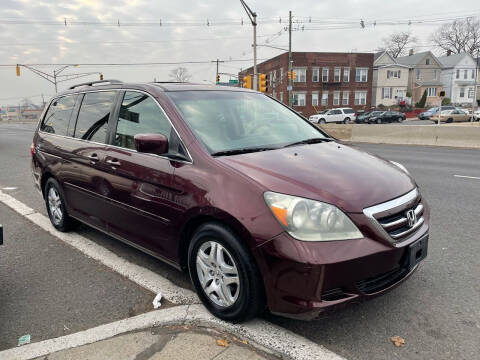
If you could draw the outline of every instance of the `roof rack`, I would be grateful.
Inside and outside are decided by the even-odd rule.
[[[101,80],[89,82],[82,83],[74,85],[68,88],[70,89],[68,90],[83,86],[93,86],[97,84],[102,84],[106,83],[111,84],[123,84],[123,82],[119,80],[109,79],[111,80]]]

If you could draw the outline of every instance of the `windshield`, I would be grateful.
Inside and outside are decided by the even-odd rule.
[[[197,137],[205,146],[211,154],[243,149],[274,149],[290,144],[316,138],[328,138],[317,128],[286,107],[263,94],[237,91],[180,91],[167,93],[181,112],[185,120]]]

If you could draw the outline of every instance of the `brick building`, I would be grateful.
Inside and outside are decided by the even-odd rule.
[[[366,110],[371,108],[374,53],[333,53],[311,52],[292,52],[293,70],[296,74],[296,78],[293,83],[293,94],[294,98],[293,107],[307,117],[321,110],[339,107],[351,107],[356,110]],[[257,65],[257,72],[268,74],[270,86],[269,84],[268,94],[288,105],[288,93],[287,89],[288,81],[287,75],[288,69],[288,53],[284,53]],[[253,66],[239,73],[240,84],[245,75],[253,75]]]

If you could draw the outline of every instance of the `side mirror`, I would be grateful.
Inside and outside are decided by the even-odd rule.
[[[138,152],[143,153],[149,153],[153,154],[160,155],[164,154],[168,152],[168,140],[166,136],[162,134],[138,134],[134,136],[135,147]]]

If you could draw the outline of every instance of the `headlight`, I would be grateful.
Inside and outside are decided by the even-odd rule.
[[[345,240],[363,238],[362,234],[349,218],[341,210],[334,206],[326,203],[284,194],[269,192],[264,192],[265,201],[275,217],[290,235],[298,240],[309,241],[322,241]]]
[[[393,161],[390,161],[391,163],[399,168],[403,171],[408,174],[410,174],[409,172],[404,165],[401,164]]]

